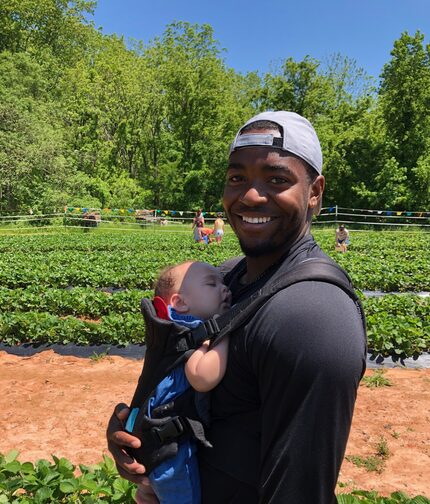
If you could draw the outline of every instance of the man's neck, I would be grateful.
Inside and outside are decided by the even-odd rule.
[[[292,247],[310,233],[306,233],[303,235],[298,237],[291,243],[285,245],[285,246],[271,254],[265,254],[264,256],[256,257],[246,257],[247,270],[241,279],[241,284],[249,284],[254,282],[263,276],[267,270],[273,266],[288,255]]]

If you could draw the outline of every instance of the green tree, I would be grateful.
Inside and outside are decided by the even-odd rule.
[[[0,56],[0,211],[16,211],[30,207],[37,209],[45,209],[43,194],[47,188],[61,186],[66,178],[67,162],[64,153],[64,145],[60,123],[57,118],[55,105],[49,101],[46,89],[50,86],[46,80],[44,68],[25,53],[14,55],[4,51]]]
[[[157,156],[148,157],[146,184],[154,191],[155,205],[168,206],[174,202],[184,208],[194,204],[196,198],[204,201],[206,207],[219,201],[224,177],[223,173],[228,150],[228,144],[236,128],[240,125],[250,108],[243,108],[243,101],[238,100],[243,80],[232,71],[227,69],[219,55],[218,43],[213,39],[213,29],[207,25],[193,25],[181,22],[169,25],[161,39],[157,39],[144,51],[143,56],[155,73],[157,95],[162,96],[162,100],[151,119],[158,146]],[[198,186],[202,192],[199,197],[184,190],[185,181],[194,180],[198,172],[204,180]],[[162,174],[166,169],[169,173],[169,185],[173,190],[166,190],[166,178]],[[171,171],[173,165],[175,170]]]
[[[414,186],[414,191],[413,195],[414,207],[418,210],[428,210],[430,207],[430,146],[428,146],[425,152],[418,158],[416,167],[412,168],[415,183]]]
[[[333,89],[331,89],[329,80],[323,76],[319,70],[320,66],[320,62],[308,56],[301,61],[297,62],[290,58],[286,59],[281,66],[280,70],[274,73],[267,73],[264,78],[264,82],[261,94],[262,108],[278,110],[290,110],[306,117],[312,122],[319,114],[324,114],[332,104],[331,102],[334,96]]]
[[[418,158],[423,155],[426,148],[426,142],[430,135],[430,118],[428,112],[430,108],[430,45],[424,46],[424,35],[418,31],[412,36],[405,32],[395,42],[391,54],[392,58],[383,68],[379,93],[383,114],[386,124],[386,136],[390,139],[392,147],[392,153],[401,165],[408,169],[408,176],[411,176],[410,169],[416,166]]]
[[[93,12],[97,1],[81,0],[3,0],[0,4],[0,52],[6,50],[13,52],[31,52],[36,56],[44,54],[42,49],[49,48],[58,57],[65,61],[70,61],[80,55],[84,51],[87,44],[87,24],[85,15]]]

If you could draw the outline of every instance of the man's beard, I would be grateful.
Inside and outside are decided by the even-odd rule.
[[[256,244],[250,245],[245,243],[241,240],[239,240],[240,247],[242,251],[247,257],[256,258],[271,254],[279,248],[281,246],[272,242],[266,242],[255,245]]]

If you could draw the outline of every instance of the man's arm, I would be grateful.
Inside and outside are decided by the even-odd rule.
[[[320,282],[302,282],[278,293],[260,312],[253,329],[252,364],[258,380],[261,398],[261,429],[260,499],[262,503],[331,504],[335,502],[334,492],[349,433],[358,384],[364,371],[366,346],[360,317],[353,301],[338,287]]]

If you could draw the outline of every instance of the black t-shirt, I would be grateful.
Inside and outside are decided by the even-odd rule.
[[[333,504],[334,491],[350,428],[358,384],[365,368],[366,342],[360,314],[353,300],[340,288],[326,282],[306,281],[291,286],[275,294],[244,327],[230,337],[228,364],[224,379],[211,393],[212,423],[209,436],[214,448],[201,450],[200,455],[206,464],[255,489],[255,500],[248,499],[248,503]],[[243,286],[238,281],[247,269],[244,261],[237,263],[225,279],[233,292],[234,302],[245,299],[259,288],[281,268],[285,270],[307,258],[324,256],[310,234],[296,243],[285,257],[254,284]],[[213,502],[232,503],[221,488]],[[225,263],[223,270],[230,269],[233,263]]]

